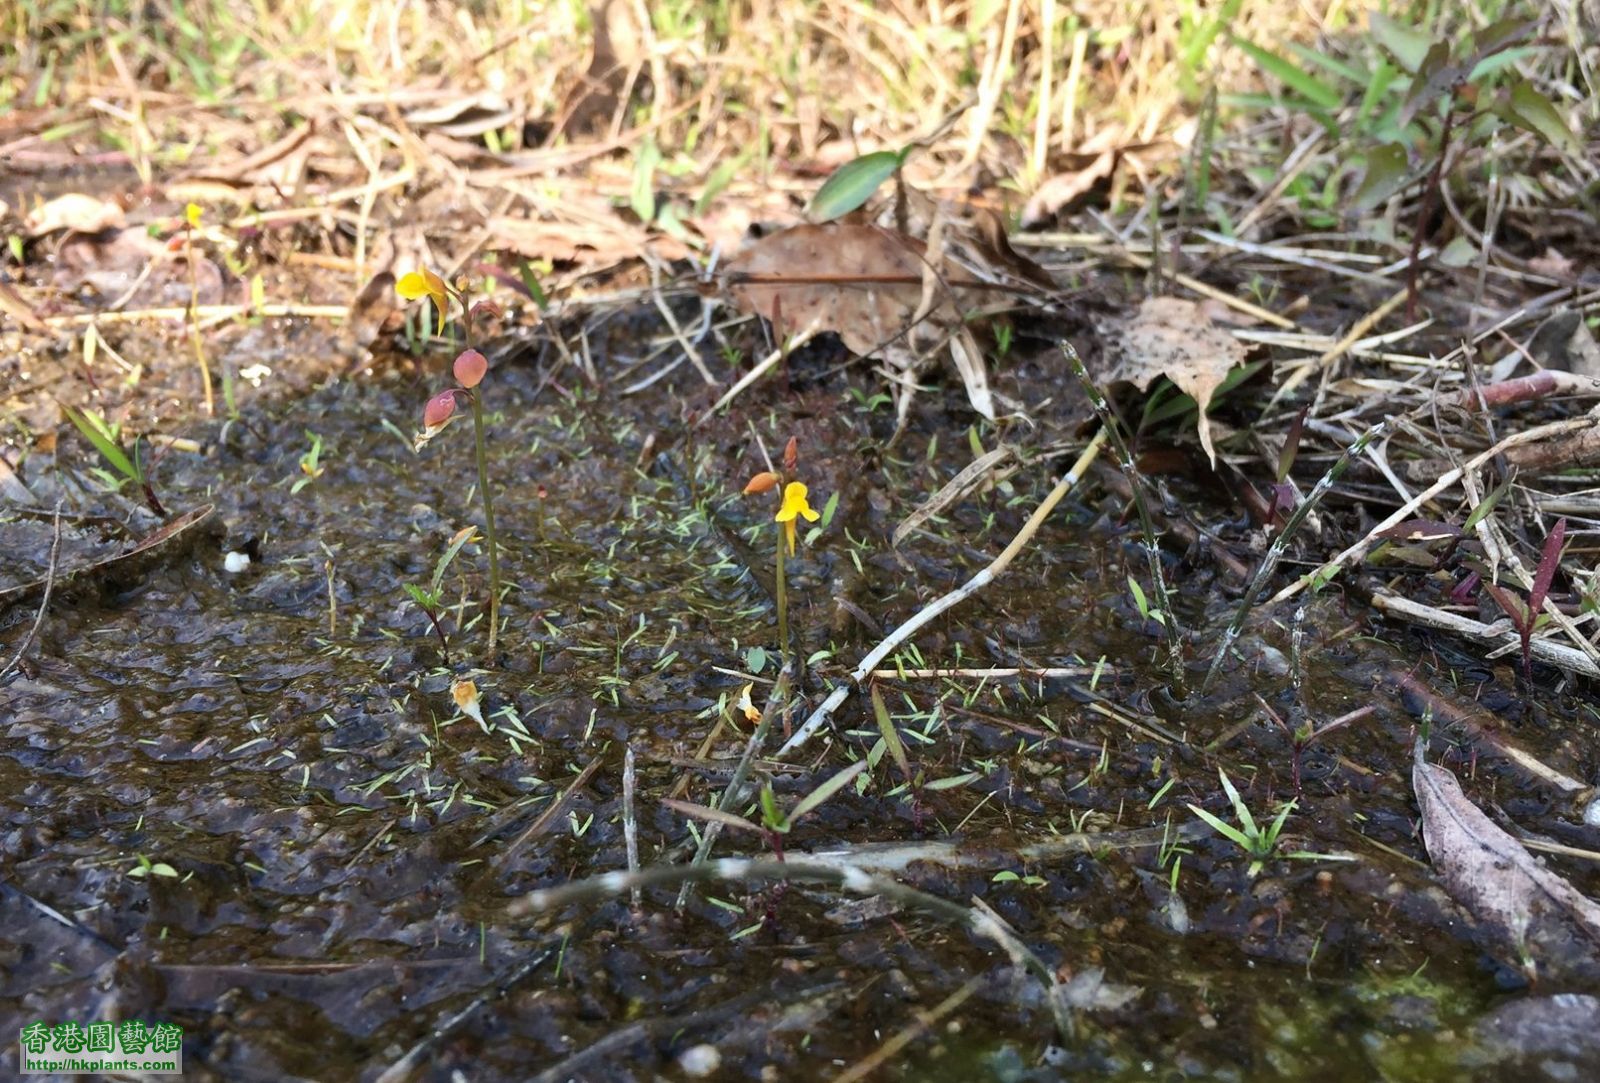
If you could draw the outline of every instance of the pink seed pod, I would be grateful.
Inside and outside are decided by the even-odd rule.
[[[424,425],[431,430],[447,423],[454,412],[456,404],[456,389],[449,389],[438,394],[429,399],[424,410]]]
[[[476,387],[482,380],[488,371],[488,362],[484,355],[472,348],[462,352],[455,360],[453,366],[453,374],[462,387],[470,389]]]

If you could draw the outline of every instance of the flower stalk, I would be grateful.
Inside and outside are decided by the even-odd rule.
[[[464,398],[471,406],[474,428],[474,445],[478,484],[485,525],[484,534],[489,565],[488,648],[492,655],[497,646],[500,621],[501,584],[498,535],[488,470],[486,428],[479,386],[488,372],[488,359],[472,346],[474,317],[481,312],[498,316],[499,310],[492,302],[482,301],[469,306],[464,292],[425,268],[403,276],[396,284],[397,291],[408,300],[427,297],[438,311],[438,326],[442,330],[453,301],[461,303],[467,347],[453,361],[452,372],[458,386],[449,388],[429,399],[424,409],[424,430],[416,436],[415,443],[418,450],[446,427],[453,419],[458,403]]]

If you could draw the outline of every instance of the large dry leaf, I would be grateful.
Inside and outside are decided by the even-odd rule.
[[[1131,382],[1143,392],[1159,376],[1165,375],[1182,391],[1192,397],[1198,406],[1198,430],[1201,443],[1214,467],[1216,458],[1207,411],[1212,395],[1233,368],[1242,363],[1247,348],[1230,334],[1214,326],[1196,303],[1173,297],[1148,297],[1133,318],[1111,322],[1104,330],[1114,362],[1105,379]]]
[[[1562,878],[1546,869],[1519,843],[1466,798],[1452,772],[1423,761],[1420,746],[1412,774],[1428,854],[1446,890],[1515,955],[1532,960],[1542,971],[1592,975],[1600,970],[1600,907]]]
[[[963,288],[980,281],[964,268],[940,262],[932,275],[926,245],[897,231],[873,225],[835,222],[818,225],[798,225],[754,242],[725,265],[726,288],[740,308],[772,320],[782,334],[812,326],[837,333],[848,349],[862,356],[876,354],[914,376],[932,350],[948,342],[974,408],[987,417],[995,416],[981,358],[971,337],[964,334],[963,311],[981,302],[981,295]]]

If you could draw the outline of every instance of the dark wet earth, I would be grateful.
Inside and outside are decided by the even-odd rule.
[[[418,455],[408,446],[424,399],[443,382],[398,362],[294,396],[246,404],[240,421],[186,426],[199,451],[167,450],[154,472],[169,512],[215,504],[211,518],[145,559],[59,583],[26,664],[0,687],[0,1034],[37,1019],[148,1017],[184,1026],[186,1075],[202,1079],[687,1079],[832,1079],[910,1029],[875,1078],[965,1080],[1594,1078],[1596,1046],[1573,968],[1533,985],[1437,886],[1418,835],[1409,771],[1418,713],[1396,687],[1406,673],[1569,776],[1592,781],[1600,767],[1592,695],[1543,672],[1529,695],[1513,668],[1374,618],[1355,595],[1326,591],[1305,617],[1304,680],[1296,693],[1287,613],[1255,620],[1219,690],[1177,705],[1162,689],[1159,626],[1138,613],[1125,581],[1143,568],[1136,533],[1094,479],[1065,502],[1003,580],[927,629],[899,667],[1083,667],[1083,677],[887,677],[879,684],[923,783],[912,796],[888,756],[784,839],[789,854],[959,836],[975,855],[958,867],[915,861],[898,879],[962,906],[981,898],[1075,993],[1063,1034],[1042,985],[989,942],[916,909],[858,910],[829,885],[705,884],[676,912],[674,886],[597,899],[551,915],[511,918],[507,908],[528,891],[626,867],[622,819],[623,750],[636,752],[641,860],[683,860],[690,822],[659,799],[714,800],[743,744],[747,723],[698,749],[750,679],[760,703],[775,673],[769,506],[738,491],[795,434],[815,506],[840,495],[831,519],[791,562],[792,620],[810,663],[805,695],[813,703],[891,627],[992,560],[1051,486],[1059,458],[958,503],[893,550],[889,533],[971,459],[967,414],[927,396],[904,440],[886,449],[892,412],[862,408],[875,378],[813,358],[697,430],[684,423],[705,394],[683,371],[636,397],[591,387],[546,352],[497,363],[485,384],[508,591],[499,651],[486,657],[483,551],[469,548],[445,575],[449,659],[403,583],[425,583],[451,536],[478,518],[470,427],[456,426]],[[1577,849],[1600,848],[1578,807],[1441,724],[1430,748],[1490,814]],[[1305,749],[1299,802],[1258,876],[1235,844],[1194,826],[1188,802],[1232,820],[1216,776],[1220,764],[1260,821],[1295,796],[1291,737],[1267,719],[1256,696],[1286,718],[1322,724],[1368,704],[1374,712]],[[68,436],[18,468],[34,505],[154,527],[154,516],[96,491],[89,448]],[[869,704],[853,696],[830,737],[767,769],[780,800],[791,803],[879,741]],[[1168,555],[1195,678],[1240,589],[1200,553]],[[11,504],[0,518],[9,588],[46,568],[53,521]],[[68,519],[61,564],[120,545],[100,523]],[[1084,832],[1109,840],[1045,862],[1020,859],[1025,846]],[[37,590],[0,615],[6,661],[33,624]],[[483,725],[456,710],[451,682],[471,677],[482,694]],[[1545,860],[1592,896],[1600,878],[1583,858]],[[322,438],[322,474],[292,493],[313,433]],[[762,855],[761,836],[728,831],[716,853]],[[1016,376],[1064,394],[1065,374],[1038,370]],[[242,572],[224,570],[230,551],[253,558]]]

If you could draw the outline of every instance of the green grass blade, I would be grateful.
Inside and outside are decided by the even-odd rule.
[[[108,463],[128,479],[138,482],[141,476],[137,467],[116,440],[106,422],[92,411],[76,409],[63,404],[60,409],[78,431],[88,440]]]
[[[1260,68],[1309,101],[1324,110],[1334,110],[1342,104],[1344,96],[1339,90],[1304,71],[1285,58],[1236,37],[1235,42],[1240,49],[1253,59]]]

